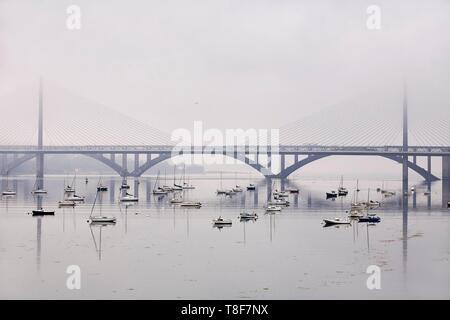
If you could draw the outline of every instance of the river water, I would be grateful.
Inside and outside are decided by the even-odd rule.
[[[333,200],[325,200],[325,192],[337,188],[339,181],[315,180],[274,181],[238,179],[230,175],[222,180],[223,187],[243,186],[245,191],[231,197],[219,196],[214,193],[220,184],[218,176],[205,174],[190,179],[197,189],[184,191],[184,199],[203,202],[201,209],[184,209],[169,203],[170,196],[159,199],[151,194],[155,178],[149,177],[136,181],[129,179],[130,192],[139,196],[139,202],[130,206],[118,202],[121,179],[103,176],[102,181],[109,189],[97,198],[94,213],[116,216],[116,225],[92,226],[87,223],[95,196],[98,177],[90,176],[87,184],[81,176],[76,182],[77,194],[86,196],[86,201],[73,208],[58,208],[57,202],[63,198],[63,185],[69,181],[65,176],[46,176],[44,184],[49,193],[41,197],[32,196],[34,177],[11,177],[2,183],[2,189],[12,188],[18,192],[15,197],[3,197],[0,201],[0,298],[49,299],[257,299],[337,299],[450,298],[450,211],[445,207],[449,199],[448,190],[442,192],[442,182],[432,183],[430,195],[425,195],[426,186],[418,184],[415,193],[402,201],[399,181],[390,181],[388,187],[398,192],[396,196],[385,198],[375,189],[380,186],[380,181],[359,181],[359,198],[383,201],[376,213],[383,219],[376,225],[355,222],[348,226],[323,228],[322,218],[345,217],[351,202],[355,181],[345,181],[350,195]],[[300,187],[300,194],[289,196],[290,206],[277,214],[265,214],[264,210],[270,189],[280,189],[283,185]],[[67,268],[72,265],[80,266],[82,288],[70,290],[66,284],[68,277]],[[366,271],[371,264],[379,267],[381,288],[369,290],[366,284],[369,275]],[[40,205],[46,209],[55,209],[55,216],[35,217],[27,214]],[[232,219],[232,226],[219,229],[212,226],[212,220],[220,216]],[[259,213],[256,221],[240,222],[238,215],[243,210]],[[257,191],[246,191],[245,187],[250,181],[257,185]]]

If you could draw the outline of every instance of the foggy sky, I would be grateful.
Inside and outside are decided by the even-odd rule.
[[[167,132],[179,127],[191,128],[194,120],[203,120],[206,127],[229,128],[269,128],[278,127],[316,111],[357,96],[370,99],[389,91],[401,95],[402,78],[407,78],[411,105],[426,109],[438,105],[450,106],[450,1],[302,1],[258,0],[126,1],[59,1],[0,0],[0,95],[5,95],[26,83],[37,82],[39,74],[62,86],[134,117]],[[70,31],[66,28],[67,8],[71,3],[81,7],[81,30]],[[381,7],[381,30],[368,30],[366,8],[374,3]]]

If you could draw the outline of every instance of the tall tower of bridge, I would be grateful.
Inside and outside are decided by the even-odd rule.
[[[403,138],[402,151],[404,152],[408,151],[408,113],[407,96],[407,92],[406,81],[403,88],[403,111],[402,132]],[[402,182],[403,180],[402,191],[404,195],[408,190],[408,156],[403,154],[402,169]]]
[[[39,84],[39,103],[38,107],[39,107],[38,113],[38,152],[36,155],[36,172],[37,184],[36,188],[41,189],[43,188],[44,161],[44,154],[40,152],[43,147],[43,82],[42,77],[40,77]]]

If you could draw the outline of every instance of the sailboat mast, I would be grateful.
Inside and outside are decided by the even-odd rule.
[[[92,216],[93,210],[96,203],[97,198],[99,193],[98,189],[96,195],[96,196],[94,200],[92,208],[91,207],[90,218]]]

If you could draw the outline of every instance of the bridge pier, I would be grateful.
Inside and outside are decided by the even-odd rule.
[[[280,158],[281,162],[280,167],[281,172],[285,170],[285,156],[286,155],[282,154],[280,156],[281,160]]]
[[[44,176],[44,154],[42,153],[40,153],[36,155],[36,188],[38,189],[42,189],[44,188],[44,184],[43,180]]]
[[[431,189],[431,175],[432,177],[431,170],[432,164],[431,160],[431,156],[427,156],[427,190],[430,191]]]
[[[140,158],[139,153],[135,153],[134,156],[134,170],[138,169],[139,167]]]
[[[450,156],[443,156],[442,159],[442,204],[443,208],[447,208],[448,204],[449,201],[450,203]]]
[[[450,156],[443,156],[442,159],[442,180],[450,180]]]
[[[2,153],[0,158],[1,174],[2,175],[6,175],[7,171],[8,173],[7,166],[7,155],[6,153]]]

